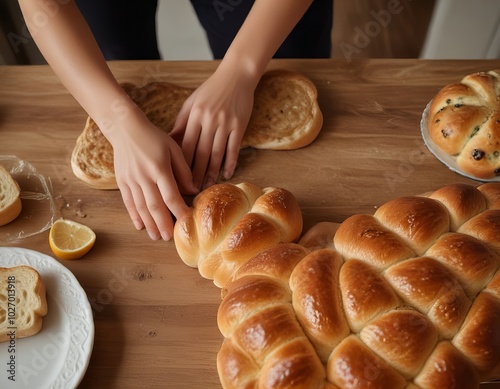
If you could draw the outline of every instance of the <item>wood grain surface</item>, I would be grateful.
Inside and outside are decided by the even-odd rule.
[[[87,224],[97,233],[97,240],[93,250],[80,260],[62,262],[79,280],[93,306],[96,333],[92,358],[80,388],[220,388],[216,367],[216,356],[222,340],[215,321],[221,293],[211,281],[203,279],[196,270],[185,266],[178,256],[173,242],[151,241],[145,231],[136,231],[129,218],[118,191],[99,191],[88,187],[73,176],[70,165],[70,156],[77,137],[83,129],[86,114],[47,66],[0,66],[0,155],[14,155],[34,165],[39,173],[50,179],[56,209],[54,218],[65,217]],[[355,213],[373,213],[379,205],[398,196],[424,193],[454,182],[477,183],[450,171],[427,150],[420,135],[420,118],[426,105],[440,88],[472,72],[500,68],[500,61],[425,61],[413,59],[387,59],[346,61],[332,59],[328,60],[274,60],[269,67],[294,69],[310,77],[318,88],[320,105],[324,115],[324,126],[318,139],[308,147],[293,151],[272,151],[242,150],[233,183],[248,181],[262,187],[271,186],[285,187],[296,196],[303,211],[305,230],[320,221],[340,222]],[[110,62],[110,67],[118,80],[144,84],[155,79],[192,87],[200,85],[216,68],[218,62],[140,62]],[[48,243],[48,230],[25,239],[0,243],[1,246],[23,247],[52,255]]]

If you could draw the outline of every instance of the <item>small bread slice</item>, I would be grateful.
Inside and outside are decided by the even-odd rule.
[[[46,288],[40,275],[32,266],[23,265],[9,268],[0,267],[0,342],[10,341],[13,337],[18,339],[31,336],[37,334],[42,328],[42,319],[47,313],[48,309],[46,297]]]
[[[298,72],[280,69],[269,71],[263,75],[255,91],[253,111],[240,148],[252,147],[260,149],[283,150],[296,149],[310,144],[317,136],[322,128],[323,116],[317,101],[317,89],[310,79]],[[94,121],[88,117],[83,131],[77,139],[71,158],[71,167],[76,177],[97,189],[118,189],[114,173],[113,149]],[[121,85],[124,90],[145,113],[151,122],[164,131],[170,132],[183,103],[194,90],[165,82],[152,82],[140,87],[127,83]]]
[[[323,116],[317,101],[318,95],[316,87],[310,79],[299,73],[286,70],[275,70],[265,73],[261,79],[255,92],[253,111],[240,148],[252,147],[258,149],[281,150],[291,150],[301,148],[313,142],[318,135],[323,125]]]
[[[0,227],[12,221],[18,217],[22,209],[22,204],[20,196],[20,188],[18,184],[4,167],[0,165]]]

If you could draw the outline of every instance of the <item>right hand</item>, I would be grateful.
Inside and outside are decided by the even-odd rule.
[[[221,63],[216,72],[191,94],[184,103],[176,119],[171,135],[181,145],[187,163],[192,166],[194,185],[201,190],[212,185],[216,182],[222,167],[222,177],[227,180],[231,178],[236,166],[242,139],[252,112],[255,89],[259,78],[242,70],[237,63],[231,64]]]
[[[197,191],[192,182],[192,173],[184,158],[181,148],[169,135],[156,127],[145,117],[140,115],[138,120],[128,120],[121,124],[127,128],[119,128],[110,138],[114,151],[115,176],[125,205],[136,228],[141,229],[145,227],[151,239],[157,240],[161,237],[165,240],[170,240],[173,233],[173,221],[170,212],[178,219],[184,218],[189,209],[182,197],[180,192],[194,195]]]

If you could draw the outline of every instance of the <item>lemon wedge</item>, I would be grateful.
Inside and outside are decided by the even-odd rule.
[[[61,259],[78,259],[87,253],[93,246],[96,239],[96,235],[92,229],[85,225],[68,219],[59,219],[53,223],[49,233],[49,244],[51,249],[56,256]]]

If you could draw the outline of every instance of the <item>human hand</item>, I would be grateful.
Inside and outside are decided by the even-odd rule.
[[[134,118],[126,124],[127,128],[121,128],[118,136],[114,136],[111,140],[114,151],[115,176],[126,208],[136,228],[141,229],[145,227],[150,237],[155,240],[161,237],[165,240],[170,240],[173,232],[173,221],[170,212],[178,219],[182,219],[189,209],[180,193],[193,194],[197,192],[192,183],[192,175],[189,167],[186,163],[180,147],[170,136],[153,125],[144,117],[138,121]]]
[[[223,163],[222,175],[227,180],[233,175],[237,162],[241,142],[251,114],[253,106],[255,88],[257,83],[255,79],[229,69],[219,67],[215,73],[193,92],[183,105],[178,115],[171,134],[172,138],[182,145],[182,149],[186,162],[192,167],[194,184],[199,190],[215,184]]]

